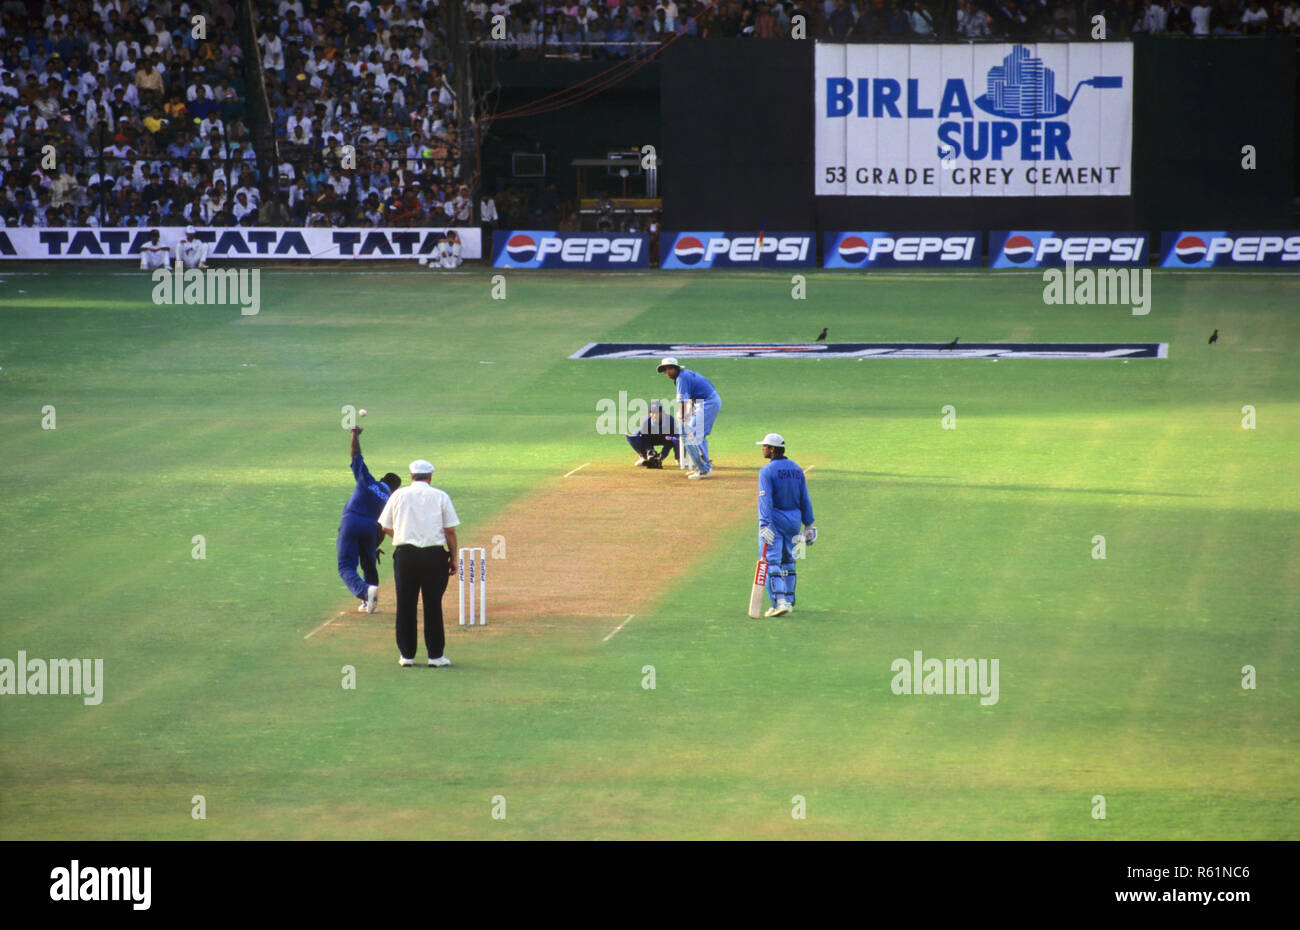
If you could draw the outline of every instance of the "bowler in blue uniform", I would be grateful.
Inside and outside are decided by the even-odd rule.
[[[708,452],[707,437],[711,432],[721,405],[720,397],[712,383],[697,372],[681,367],[676,358],[669,357],[662,360],[657,370],[675,383],[677,397],[689,403],[692,408],[689,419],[684,414],[682,450],[688,457],[692,467],[688,474],[689,479],[705,479],[712,476],[712,464]]]
[[[796,463],[785,457],[785,440],[780,434],[770,433],[755,444],[761,446],[763,457],[770,460],[760,471],[758,495],[759,541],[760,558],[766,560],[769,566],[766,588],[772,606],[765,612],[764,617],[778,617],[793,611],[796,580],[794,547],[799,540],[801,525],[805,528],[802,537],[805,545],[812,545],[817,536],[813,511],[804,472]]]
[[[338,572],[352,594],[362,601],[358,610],[373,613],[377,605],[378,589],[377,554],[380,531],[378,519],[389,497],[401,484],[399,476],[389,473],[377,482],[367,468],[359,444],[360,426],[351,429],[351,468],[355,482],[355,488],[344,509],[337,539]],[[359,562],[364,577],[357,571]]]

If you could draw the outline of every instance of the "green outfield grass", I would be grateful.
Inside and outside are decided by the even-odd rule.
[[[148,278],[136,272],[0,266],[0,520],[7,546],[0,572],[0,657],[102,657],[106,676],[103,704],[89,707],[76,697],[0,695],[0,839],[463,838],[1300,839],[1300,642],[1299,637],[1300,276],[1155,272],[1152,311],[1044,306],[1037,274],[808,275],[808,299],[792,301],[788,275],[717,272],[614,275],[508,272],[508,299],[491,301],[489,272],[263,270],[260,315],[228,307],[154,307]],[[710,360],[696,365],[720,387],[724,405],[711,445],[721,464],[758,469],[757,437],[779,430],[809,476],[822,537],[800,568],[799,610],[783,621],[748,621],[744,610],[755,549],[747,520],[607,642],[619,619],[561,618],[451,638],[449,671],[398,671],[390,626],[303,638],[351,601],[334,572],[334,532],[350,487],[341,405],[369,407],[363,444],[376,473],[428,455],[462,516],[464,542],[504,508],[584,461],[627,461],[623,440],[594,432],[600,397],[665,395],[669,386],[645,361],[569,361],[570,353],[592,341],[809,341],[826,325],[832,341],[1165,341],[1170,358],[1147,361]],[[892,694],[890,663],[919,649],[928,657],[998,658],[1001,700]],[[708,487],[680,482],[640,527],[661,562],[692,557],[674,546],[673,525],[708,503]],[[1258,689],[1242,690],[1242,666],[1257,668]],[[207,820],[190,817],[192,796],[206,797]],[[1094,535],[1106,536],[1107,560],[1091,559]],[[193,536],[206,537],[207,560],[191,559]],[[956,407],[957,429],[941,429],[941,408]],[[356,667],[356,690],[340,687],[343,665]],[[57,429],[41,430],[43,406],[55,406]],[[1105,795],[1107,820],[1091,817],[1093,795]],[[793,796],[806,798],[807,820],[791,818]],[[1257,429],[1241,428],[1246,404],[1257,409]],[[493,797],[506,797],[506,819],[492,819]],[[645,665],[654,665],[657,688],[642,689]]]

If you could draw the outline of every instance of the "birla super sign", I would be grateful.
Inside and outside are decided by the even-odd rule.
[[[814,116],[816,156],[814,190],[818,196],[1121,196],[1130,194],[1132,68],[1131,44],[1095,42],[997,45],[817,45],[815,57]]]

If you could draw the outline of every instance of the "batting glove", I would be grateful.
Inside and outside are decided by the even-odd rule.
[[[774,532],[771,527],[761,527],[759,535],[764,542],[770,545],[774,543],[776,537]]]

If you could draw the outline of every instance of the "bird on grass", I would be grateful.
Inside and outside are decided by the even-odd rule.
[[[951,342],[943,346],[942,346],[940,350],[952,350],[956,348],[958,341],[959,337],[955,337]]]
[[[1207,344],[1215,344],[1218,340],[1218,329],[1216,328],[1209,339]]]
[[[822,342],[826,341],[828,332],[828,328],[823,328],[821,332],[815,341]]]

